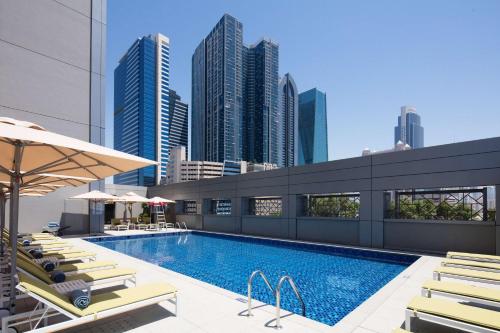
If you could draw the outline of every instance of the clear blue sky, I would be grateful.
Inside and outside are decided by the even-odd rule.
[[[500,136],[500,1],[410,0],[375,1],[291,0],[214,1],[168,0],[108,0],[107,51],[107,144],[112,145],[113,117],[113,72],[119,59],[137,37],[159,32],[169,37],[171,42],[171,88],[176,90],[190,104],[191,56],[196,46],[207,34],[224,13],[229,13],[241,21],[244,27],[244,43],[250,44],[262,37],[270,37],[280,44],[280,75],[291,72],[301,92],[316,86],[327,93],[328,109],[329,157],[335,159],[359,156],[363,148],[382,149],[390,148],[393,143],[393,128],[397,121],[400,106],[407,104],[416,106],[425,127],[425,145],[429,146],[496,136]]]

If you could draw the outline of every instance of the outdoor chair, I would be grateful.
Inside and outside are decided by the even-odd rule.
[[[476,286],[453,282],[446,282],[442,281],[428,280],[422,285],[422,296],[430,298],[434,295],[452,298],[462,301],[466,301],[474,303],[481,304],[492,307],[500,307],[500,290],[489,288]]]
[[[487,333],[499,332],[500,328],[500,312],[496,311],[462,304],[442,299],[421,297],[417,295],[408,305],[406,311],[405,329],[411,331],[412,329],[412,318],[417,318],[421,320],[434,323],[440,325],[457,329],[468,332]]]
[[[18,326],[20,322],[29,322],[31,331],[40,332],[52,332],[86,324],[101,319],[124,313],[144,307],[166,301],[172,302],[175,306],[174,315],[177,315],[178,292],[174,286],[166,283],[154,283],[91,296],[89,307],[81,309],[74,306],[69,297],[58,292],[46,284],[30,277],[25,274],[20,273],[17,288],[22,293],[31,297],[38,302],[32,311],[2,318],[2,331],[7,332],[8,327]],[[67,320],[39,328],[40,324],[47,323],[47,318],[64,315]]]

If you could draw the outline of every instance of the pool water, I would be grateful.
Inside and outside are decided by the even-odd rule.
[[[289,274],[295,282],[306,305],[306,317],[330,325],[335,324],[416,260],[416,256],[347,248],[336,246],[327,246],[245,237],[224,235],[202,232],[191,232],[163,235],[104,237],[88,239],[102,246],[140,259],[243,295],[247,294],[247,281],[251,273],[258,269],[266,274],[272,286],[276,286],[280,277]],[[281,295],[282,308],[301,315],[301,307],[288,283],[283,285]],[[268,304],[275,304],[275,299],[260,278],[255,278],[253,286],[253,297]]]

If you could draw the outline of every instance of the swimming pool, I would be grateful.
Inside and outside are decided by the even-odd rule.
[[[260,269],[265,273],[274,288],[282,275],[290,275],[294,280],[306,305],[306,317],[332,326],[415,261],[417,256],[376,251],[275,240],[192,231],[188,233],[158,234],[145,235],[91,238],[87,240],[108,248],[140,259],[243,295],[247,294],[247,279],[254,270]],[[301,307],[288,284],[284,284],[282,291],[282,308],[301,315]],[[266,303],[274,304],[274,298],[259,277],[253,283],[253,297]]]

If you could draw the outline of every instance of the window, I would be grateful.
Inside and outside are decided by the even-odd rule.
[[[316,217],[354,218],[359,218],[360,198],[359,193],[335,193],[331,194],[310,194],[304,195],[304,205],[303,216]]]
[[[211,200],[210,214],[215,215],[231,215],[231,210],[232,204],[230,199],[215,199]]]
[[[197,213],[197,205],[196,201],[186,201],[188,200],[184,201],[184,214],[189,215],[196,215]]]
[[[249,198],[249,215],[262,216],[282,216],[282,199],[274,197],[275,198]]]
[[[384,217],[389,219],[444,220],[475,221],[495,221],[496,208],[495,203],[495,199],[496,195],[494,186],[483,186],[479,187],[472,187],[429,189],[398,190],[385,192],[385,210]]]

